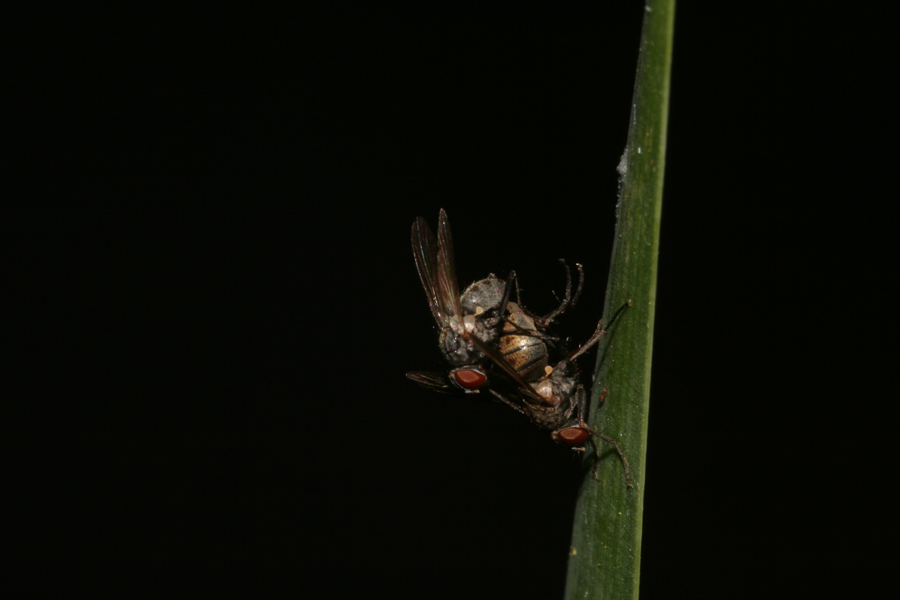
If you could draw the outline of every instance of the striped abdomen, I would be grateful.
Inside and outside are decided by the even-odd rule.
[[[537,332],[534,322],[515,302],[508,302],[509,321],[504,324],[502,337],[500,339],[500,352],[520,375],[526,381],[530,382],[535,381],[543,376],[548,362],[548,353],[546,345],[540,338],[522,332],[522,330]]]

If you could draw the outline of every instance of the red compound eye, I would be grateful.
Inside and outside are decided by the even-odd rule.
[[[580,427],[570,427],[561,430],[558,432],[557,437],[560,442],[564,444],[572,447],[581,445],[583,443],[590,437],[590,433]]]
[[[478,371],[466,369],[454,371],[453,375],[457,383],[464,389],[477,389],[485,385],[487,379],[485,375]]]

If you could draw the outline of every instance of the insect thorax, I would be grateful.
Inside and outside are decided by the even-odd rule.
[[[483,359],[483,355],[474,345],[470,340],[467,340],[449,326],[445,326],[440,332],[439,341],[440,350],[445,359],[454,367],[477,363]]]
[[[461,296],[462,311],[464,315],[473,315],[477,313],[477,309],[480,308],[485,312],[498,308],[502,300],[506,285],[504,281],[498,278],[493,274],[489,274],[487,278],[474,282],[467,287]]]

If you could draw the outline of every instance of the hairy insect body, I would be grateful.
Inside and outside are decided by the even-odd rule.
[[[569,424],[576,412],[578,397],[577,390],[579,386],[577,378],[577,371],[571,362],[564,360],[559,363],[548,376],[533,385],[534,390],[545,400],[546,404],[539,404],[531,402],[531,418],[537,424],[549,430],[556,430]]]
[[[556,354],[560,351],[554,344],[557,339],[547,335],[547,329],[556,317],[575,305],[580,294],[584,278],[581,265],[577,265],[580,274],[578,287],[573,298],[569,268],[561,261],[566,271],[565,295],[557,308],[546,316],[536,316],[522,308],[514,270],[504,282],[492,274],[470,285],[460,294],[457,280],[450,227],[445,210],[440,210],[437,237],[433,232],[421,216],[413,222],[411,240],[414,259],[439,336],[440,352],[452,367],[447,374],[416,371],[407,373],[407,377],[421,385],[442,392],[459,389],[467,393],[478,393],[482,389],[549,432],[552,439],[575,450],[584,451],[588,443],[592,444],[599,460],[599,450],[592,436],[614,445],[623,463],[627,486],[631,486],[627,461],[616,440],[593,430],[585,423],[586,395],[584,388],[578,381],[578,370],[573,361],[597,343],[610,327],[603,329],[601,320],[593,336],[577,350],[567,355],[552,368],[548,366],[548,343]],[[614,314],[610,325],[629,304],[630,300]],[[489,385],[488,375],[498,379],[496,389]],[[509,301],[513,287],[516,291],[516,302]]]
[[[462,321],[451,319],[440,331],[439,344],[442,355],[453,367],[458,367],[475,364],[484,360],[484,355],[476,346],[471,336],[476,336],[485,343],[492,344],[496,342],[498,335],[498,328],[502,315],[499,314],[504,297],[506,282],[498,278],[492,273],[486,278],[470,284],[459,298],[462,311]]]
[[[499,307],[503,299],[506,285],[505,281],[498,278],[492,272],[484,279],[474,282],[467,287],[461,296],[461,306],[464,314],[474,315],[479,312],[479,308],[484,312],[488,312]]]
[[[545,400],[547,405],[554,408],[558,411],[563,400],[571,399],[578,384],[578,371],[573,363],[567,360],[559,362],[549,375],[534,384],[534,390]],[[572,416],[560,414],[556,427],[563,425]]]

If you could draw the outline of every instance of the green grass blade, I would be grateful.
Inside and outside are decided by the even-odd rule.
[[[630,464],[633,489],[626,489],[621,464],[613,448],[600,440],[601,458],[598,470],[599,482],[592,477],[588,461],[576,509],[566,586],[566,599],[602,598],[619,600],[638,597],[647,429],[660,222],[675,0],[654,0],[646,4],[632,115],[621,181],[619,212],[604,314],[608,320],[618,307],[630,299],[633,306],[625,311],[599,346],[597,370],[591,396],[591,427],[618,440]],[[597,410],[597,398],[604,387],[609,391],[603,409]]]

